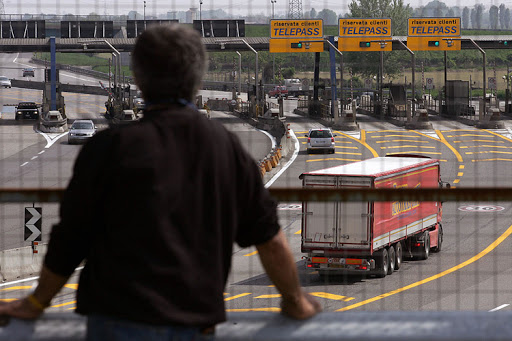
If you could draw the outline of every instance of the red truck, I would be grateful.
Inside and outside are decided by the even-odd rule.
[[[272,97],[278,98],[279,97],[288,97],[288,91],[286,86],[276,86],[271,90],[270,90],[268,95],[269,95],[270,99]]]
[[[443,232],[441,223],[442,215],[442,202],[393,201],[393,202],[303,202],[302,211],[301,250],[305,253],[306,267],[318,270],[321,277],[331,274],[368,272],[382,278],[400,268],[404,256],[427,260],[431,250],[438,253],[442,248]],[[409,157],[386,156],[369,159],[340,166],[304,173],[300,175],[304,188],[434,188],[442,186],[449,187],[449,184],[443,183],[440,177],[440,165],[438,160],[419,156]]]

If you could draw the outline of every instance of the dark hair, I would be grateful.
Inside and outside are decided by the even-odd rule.
[[[184,99],[192,102],[199,87],[207,65],[205,49],[199,34],[195,31],[179,24],[155,25],[148,28],[138,37],[132,55],[132,67],[137,85],[141,91],[144,99],[148,102],[171,99]]]

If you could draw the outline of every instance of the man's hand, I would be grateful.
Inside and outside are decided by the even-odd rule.
[[[314,297],[309,294],[302,291],[300,296],[296,299],[287,299],[283,298],[281,305],[282,310],[282,314],[295,319],[302,320],[307,319],[313,316],[322,311],[322,308],[320,304]]]
[[[34,306],[26,297],[22,299],[18,300],[7,303],[0,302],[0,320],[4,320],[6,316],[13,317],[21,319],[37,319],[44,311]]]

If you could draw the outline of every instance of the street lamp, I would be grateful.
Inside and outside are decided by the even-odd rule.
[[[143,6],[144,8],[143,17],[145,23],[146,11],[146,1],[143,1],[144,6]]]
[[[200,0],[200,20],[202,20],[202,8],[203,0]]]
[[[274,19],[274,4],[275,4],[277,0],[271,0],[272,8],[272,19]]]

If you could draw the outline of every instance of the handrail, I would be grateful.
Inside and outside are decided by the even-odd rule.
[[[356,202],[369,201],[443,201],[471,201],[473,202],[512,201],[512,188],[503,188],[483,187],[481,188],[453,188],[449,189],[441,188],[403,189],[341,189],[319,188],[270,188],[268,192],[277,200],[283,202],[314,201],[352,201]],[[0,203],[9,203],[44,202],[53,203],[60,202],[64,195],[64,189],[46,188],[4,188],[0,190]]]

